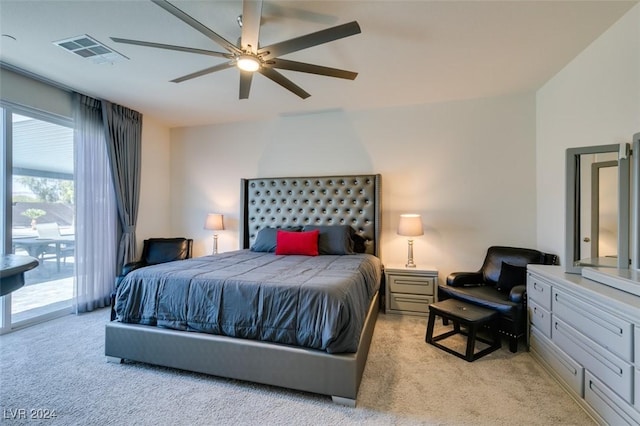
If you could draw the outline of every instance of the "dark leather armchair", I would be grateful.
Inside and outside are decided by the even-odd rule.
[[[452,298],[498,311],[500,315],[499,320],[499,331],[509,337],[510,352],[517,352],[518,339],[525,335],[527,323],[526,270],[526,264],[558,264],[558,256],[531,249],[499,246],[493,246],[488,249],[483,265],[478,272],[453,272],[447,278],[446,285],[439,285],[438,292],[439,301]]]
[[[192,257],[192,250],[193,240],[184,238],[152,238],[144,240],[141,258],[137,261],[129,263],[123,266],[120,277],[123,277],[133,270],[146,266],[178,260],[184,260]]]
[[[185,238],[152,238],[144,240],[141,258],[137,261],[125,264],[120,274],[116,279],[115,289],[117,289],[120,283],[127,274],[135,270],[143,267],[172,261],[188,259],[192,257],[192,252],[193,240]],[[111,294],[111,307],[112,305],[111,320],[115,319],[114,303],[116,290]]]

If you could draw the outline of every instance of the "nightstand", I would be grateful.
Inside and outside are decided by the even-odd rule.
[[[437,283],[438,271],[433,269],[413,268],[407,268],[403,266],[392,266],[390,267],[385,267],[386,289],[385,300],[385,313],[412,315],[428,316],[429,310],[429,304],[433,303],[437,301]]]

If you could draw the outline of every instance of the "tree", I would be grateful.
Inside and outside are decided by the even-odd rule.
[[[69,204],[73,204],[73,199],[74,195],[73,188],[73,182],[67,180],[32,177],[23,176],[18,178],[19,182],[30,189],[38,198],[40,201],[51,202],[63,202]]]
[[[40,209],[28,208],[21,214],[33,220],[35,220],[42,216],[43,216],[47,213],[44,210]]]

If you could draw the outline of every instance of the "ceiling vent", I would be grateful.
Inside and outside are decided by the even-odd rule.
[[[54,42],[54,44],[66,50],[98,64],[108,63],[112,63],[123,60],[128,58],[121,54],[109,48],[87,35],[82,35]]]

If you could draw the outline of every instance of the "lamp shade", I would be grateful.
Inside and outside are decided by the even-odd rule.
[[[424,234],[422,222],[420,214],[401,214],[397,232],[398,235],[407,236],[419,236]]]
[[[223,215],[221,214],[211,213],[212,214],[208,214],[205,223],[204,229],[211,230],[224,230],[223,219]]]

